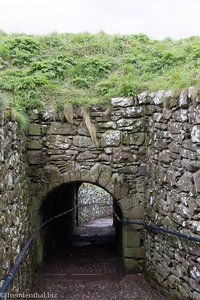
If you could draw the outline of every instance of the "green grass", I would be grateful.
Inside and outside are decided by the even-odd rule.
[[[178,89],[190,86],[199,86],[200,78],[200,37],[192,37],[175,41],[169,38],[162,41],[152,40],[145,35],[108,35],[102,32],[95,35],[89,33],[75,34],[52,34],[44,36],[37,36],[17,34],[8,35],[0,31],[0,89],[3,93],[5,99],[0,100],[2,107],[8,106],[18,111],[25,111],[30,108],[43,108],[47,104],[62,109],[66,102],[84,105],[88,105],[92,103],[106,103],[114,96],[134,96],[145,90]]]

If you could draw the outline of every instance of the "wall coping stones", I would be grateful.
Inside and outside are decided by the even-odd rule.
[[[117,98],[112,98],[111,101],[112,106],[115,107],[125,107],[132,106],[134,104],[133,99],[132,97],[127,98],[121,97],[115,97]]]

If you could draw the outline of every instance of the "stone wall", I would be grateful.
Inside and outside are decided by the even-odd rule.
[[[149,139],[147,151],[146,155],[148,159],[147,169],[148,187],[146,190],[146,204],[145,211],[146,221],[181,232],[199,237],[200,229],[200,98],[196,90],[191,88],[181,92],[179,96],[173,98],[170,93],[164,96],[164,92],[159,93],[156,101],[157,111],[149,119],[149,129],[148,133]],[[146,274],[150,281],[167,293],[169,298],[188,299],[200,299],[200,244],[163,233],[153,232],[146,231]],[[153,103],[152,94],[145,93],[139,96],[146,100],[146,103]]]
[[[28,173],[30,181],[31,202],[29,202],[26,156],[24,139],[19,137],[19,132],[15,123],[1,115],[0,137],[1,149],[0,158],[1,177],[0,196],[2,233],[0,241],[3,257],[3,261],[12,264],[20,247],[27,238],[30,230],[28,218],[32,217],[34,227],[41,222],[40,209],[45,200],[58,189],[68,184],[75,184],[79,185],[85,182],[97,185],[108,191],[120,208],[123,218],[142,220],[182,232],[199,236],[200,228],[200,99],[198,90],[188,88],[175,97],[171,91],[162,91],[155,93],[143,93],[134,99],[130,98],[112,98],[110,112],[103,107],[95,106],[90,108],[91,119],[97,130],[98,147],[93,143],[82,117],[79,107],[74,107],[74,123],[70,124],[59,115],[50,110],[42,112],[34,111],[30,112],[31,122],[28,135],[27,151],[29,166]],[[129,225],[124,225],[122,229],[123,260],[127,271],[142,271],[144,260],[144,251],[146,264],[145,268],[146,276],[151,283],[166,292],[170,299],[200,299],[200,245],[185,239],[154,231],[146,231],[145,236],[141,226]],[[28,269],[25,261],[24,268]]]
[[[79,188],[78,193],[77,204],[79,205],[84,204],[82,205],[87,204],[89,206],[83,206],[78,208],[78,224],[81,225],[92,221],[99,218],[109,216],[113,217],[113,199],[111,195],[104,190],[94,185],[90,184],[85,184],[84,182]]]
[[[0,113],[0,258],[0,280],[3,280],[10,270],[23,247],[30,236],[31,226],[29,206],[30,202],[29,187],[29,181],[27,175],[27,169],[28,165],[25,152],[26,150],[26,140],[23,133],[19,129],[16,123],[12,119],[9,111],[5,112],[5,114]],[[8,292],[15,291],[15,292],[24,291],[29,287],[31,272],[31,257],[30,252],[28,252],[22,265],[16,274],[14,282]]]
[[[34,184],[33,194],[37,195],[38,208],[43,197],[53,189],[62,183],[76,181],[94,183],[106,189],[113,197],[121,208],[122,216],[127,219],[141,219],[145,216],[145,221],[195,235],[199,233],[199,165],[200,125],[199,115],[200,107],[198,95],[193,88],[181,92],[180,96],[173,96],[172,91],[162,91],[155,93],[143,93],[134,99],[128,98],[113,98],[110,115],[105,115],[105,108],[95,106],[90,109],[91,118],[97,129],[98,147],[93,144],[89,134],[77,108],[74,109],[74,124],[72,125],[62,120],[59,115],[53,115],[53,111],[48,111],[41,114],[37,112],[32,113],[32,123],[29,133],[29,161],[32,171],[31,179]],[[188,299],[198,299],[200,272],[198,264],[199,258],[199,246],[189,241],[161,233],[147,231],[145,239],[146,261],[146,273],[151,282],[166,291],[171,291],[170,297],[176,297]],[[124,225],[122,239],[124,262],[127,271],[137,271],[142,269],[144,253],[144,238],[141,226],[129,225]],[[42,189],[39,185],[42,180]]]
[[[144,215],[144,202],[146,162],[145,151],[146,153],[146,136],[145,132],[147,119],[145,109],[145,105],[141,105],[131,98],[113,98],[111,104],[112,106],[109,113],[104,106],[94,106],[90,107],[90,112],[91,120],[96,128],[97,134],[98,146],[94,144],[87,129],[79,107],[74,107],[74,119],[73,124],[69,124],[60,114],[56,114],[50,110],[40,113],[37,111],[32,111],[30,115],[32,122],[29,129],[28,146],[28,156],[30,167],[30,173],[32,192],[32,197],[34,218],[39,224],[38,212],[43,201],[47,195],[62,185],[77,182],[81,183],[86,182],[94,184],[101,187],[110,193],[110,194],[121,209],[123,217],[129,219],[143,219]],[[144,255],[143,234],[141,226],[131,228],[127,226],[123,226],[123,260],[127,271],[136,270],[134,271],[143,270]]]

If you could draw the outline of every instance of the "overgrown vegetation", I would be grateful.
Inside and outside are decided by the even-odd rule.
[[[54,106],[62,110],[67,103],[74,103],[84,105],[95,103],[106,103],[112,96],[133,96],[144,90],[173,89],[178,89],[190,86],[198,86],[200,77],[200,37],[192,37],[175,41],[168,38],[162,41],[152,40],[143,34],[135,35],[108,35],[102,32],[96,35],[88,33],[76,34],[53,34],[45,36],[36,36],[16,34],[8,35],[0,31],[0,88],[6,98],[0,100],[0,104],[7,105],[17,111],[24,111],[30,108],[41,108],[45,105]]]

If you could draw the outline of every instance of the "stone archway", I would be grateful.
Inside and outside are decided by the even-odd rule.
[[[44,259],[48,256],[63,249],[67,249],[72,245],[75,238],[78,237],[79,233],[84,231],[84,235],[90,234],[91,239],[92,238],[91,231],[88,227],[77,223],[78,210],[80,203],[78,203],[78,193],[79,187],[84,183],[79,181],[80,182],[72,182],[60,185],[46,197],[42,203],[40,210],[40,214],[43,222],[44,222],[53,217],[69,210],[68,213],[48,224],[41,233],[39,242],[40,246],[40,251],[44,256],[40,259]],[[101,241],[105,240],[105,232],[107,232],[107,239],[110,237],[113,249],[119,249],[119,253],[121,256],[121,224],[116,222],[115,216],[113,214],[113,226],[110,227],[110,230],[103,228],[93,228],[92,232],[95,232],[93,239]],[[113,213],[113,207],[119,216],[121,216],[121,211],[116,202],[109,193],[105,192],[110,195],[113,201],[111,211],[109,208],[109,215]],[[98,217],[93,219],[88,215],[91,213],[93,218],[94,214],[95,214],[91,205],[87,214],[87,218],[93,220],[98,219]],[[103,202],[103,197],[101,196],[102,203],[98,202],[98,209],[101,210]],[[84,241],[84,236],[82,236],[82,244],[88,241],[86,237]],[[90,196],[88,193],[87,197],[88,201]],[[92,185],[94,187],[98,188],[96,185]],[[104,214],[105,216],[105,207],[104,209]],[[79,241],[81,238],[79,235]],[[115,238],[113,240],[114,234]]]
[[[43,168],[41,172],[41,178],[40,182],[32,186],[33,188],[33,192],[34,214],[33,219],[41,223],[41,218],[38,212],[43,201],[46,197],[61,185],[66,184],[80,182],[86,182],[94,184],[104,189],[109,193],[110,193],[120,208],[123,218],[130,218],[141,219],[143,216],[143,208],[138,205],[138,199],[134,198],[134,195],[130,193],[129,186],[124,183],[121,175],[113,172],[112,167],[97,163],[93,165],[90,170],[82,170],[81,165],[75,162],[67,162],[64,169],[60,170],[56,165],[48,165]],[[122,225],[122,244],[123,262],[126,272],[135,271],[141,271],[143,267],[144,250],[143,241],[144,240],[141,226],[129,225]],[[38,249],[37,262],[41,263],[43,254],[41,241],[38,241],[37,248]],[[134,207],[135,204],[135,209],[129,209]]]

